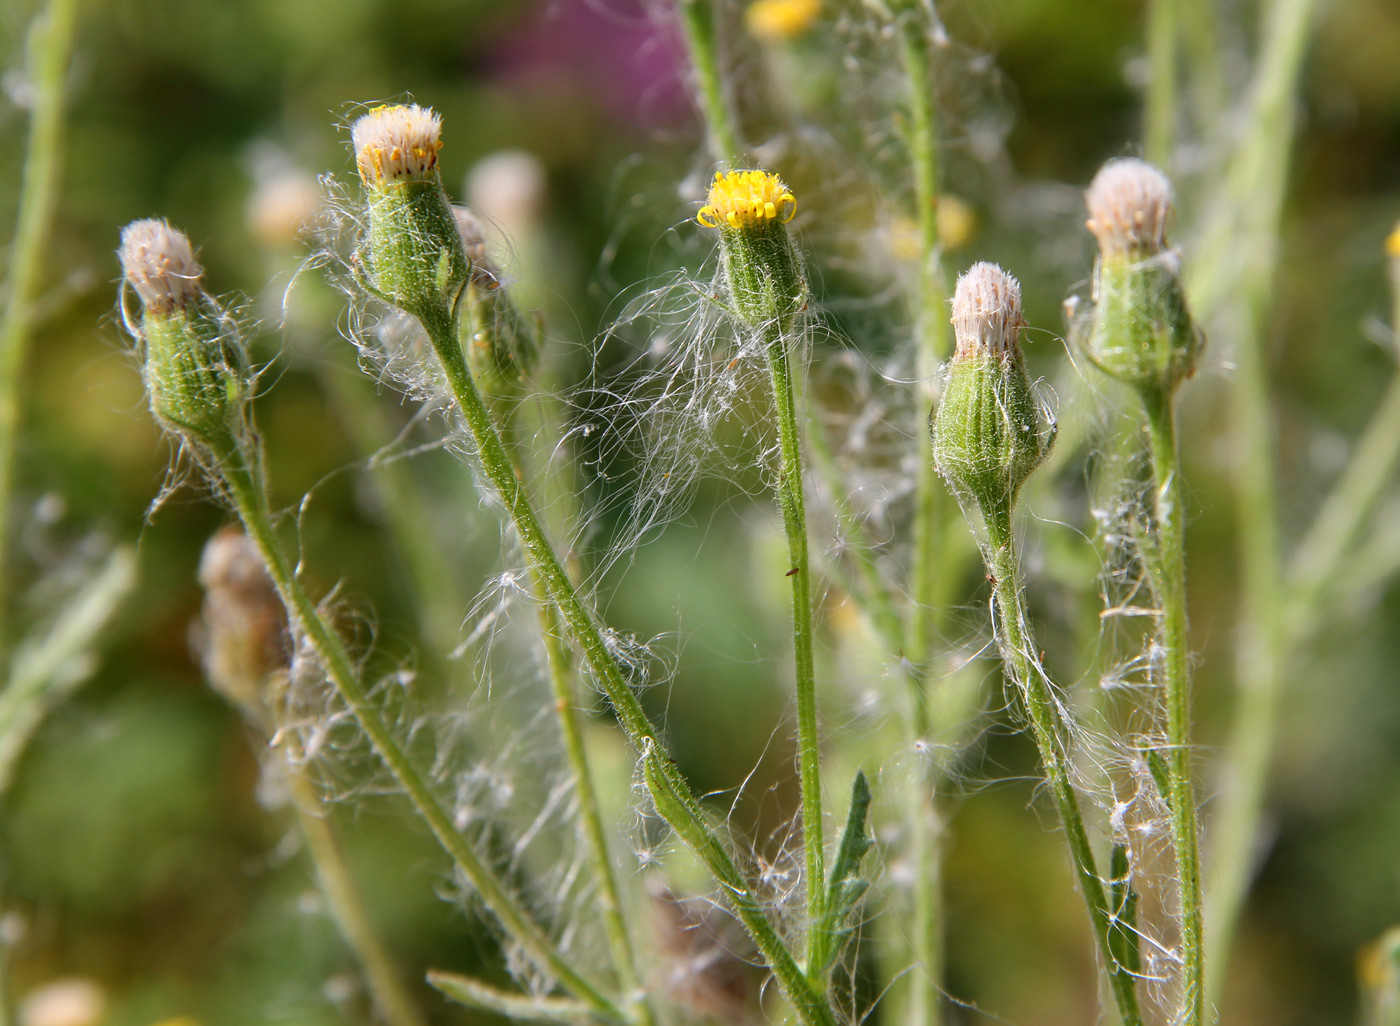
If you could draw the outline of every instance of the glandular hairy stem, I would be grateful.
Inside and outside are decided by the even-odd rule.
[[[754,893],[714,831],[631,689],[609,647],[561,565],[517,476],[489,413],[465,366],[451,312],[445,308],[420,317],[443,367],[450,388],[475,443],[485,475],[497,491],[520,538],[533,573],[541,581],[609,699],[623,729],[638,752],[649,792],[659,812],[716,878],[803,1023],[809,1026],[834,1026],[835,1020],[823,992],[810,984],[802,970],[772,926]]]
[[[1123,1026],[1142,1026],[1133,973],[1115,959],[1113,948],[1113,920],[1071,776],[1066,727],[1048,679],[1040,663],[1024,605],[1019,566],[1009,507],[983,509],[988,538],[985,556],[994,584],[998,642],[1006,668],[1019,692],[1053,800],[1064,830],[1074,868]]]
[[[331,682],[376,751],[430,829],[509,936],[525,950],[534,962],[605,1020],[626,1025],[631,1019],[613,1002],[578,973],[543,932],[532,921],[457,827],[395,738],[361,684],[345,646],[300,583],[274,530],[261,471],[261,455],[241,447],[230,447],[211,453],[246,531],[258,549],[290,617],[312,645]]]

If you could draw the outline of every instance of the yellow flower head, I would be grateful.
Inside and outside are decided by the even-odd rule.
[[[1387,256],[1393,259],[1400,259],[1400,225],[1397,225],[1385,242],[1385,249]]]
[[[820,14],[821,0],[755,0],[745,12],[745,21],[750,32],[757,38],[768,40],[782,40],[794,38],[805,32]]]
[[[366,184],[381,184],[404,176],[421,177],[436,167],[438,152],[441,148],[441,118],[433,109],[410,105],[382,105],[374,108],[357,120],[352,128],[352,140],[361,177]]]
[[[704,227],[715,228],[724,225],[734,228],[755,228],[775,219],[785,224],[792,220],[796,209],[796,200],[778,176],[761,170],[717,172],[708,193],[708,203],[696,215],[697,222]]]

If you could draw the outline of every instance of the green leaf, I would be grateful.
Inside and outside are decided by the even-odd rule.
[[[853,934],[852,915],[869,886],[869,881],[860,875],[863,858],[873,844],[867,832],[867,819],[872,796],[864,772],[858,772],[854,780],[847,821],[831,871],[822,919],[813,931],[808,977],[814,979],[824,975],[839,956]]]

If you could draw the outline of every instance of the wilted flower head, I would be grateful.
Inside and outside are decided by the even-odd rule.
[[[1165,247],[1167,225],[1172,213],[1172,189],[1169,181],[1157,168],[1137,158],[1123,158],[1110,161],[1101,168],[1085,194],[1090,217],[1085,225],[1096,236],[1103,256],[1131,253],[1148,255],[1159,252]]]
[[[287,665],[288,657],[285,647],[286,615],[262,556],[250,538],[237,527],[225,527],[215,534],[205,546],[198,569],[198,579],[205,592],[202,654],[205,671],[210,683],[256,721],[264,720],[264,692],[270,676]]]
[[[357,120],[352,128],[352,141],[360,174],[366,185],[376,185],[406,177],[421,177],[436,167],[438,152],[441,148],[441,118],[434,110],[415,105],[383,105],[374,108]]]
[[[164,313],[185,306],[202,296],[200,281],[204,270],[196,260],[189,238],[162,219],[151,218],[132,222],[123,229],[118,254],[125,278],[137,293],[144,307],[154,313]]]
[[[952,303],[952,319],[956,340],[955,358],[967,358],[975,355],[990,354],[1003,358],[1020,356],[1018,334],[1025,325],[1022,310],[1021,288],[1018,281],[995,264],[983,262],[975,265],[958,278]]]

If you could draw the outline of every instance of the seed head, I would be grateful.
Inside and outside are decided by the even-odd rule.
[[[352,140],[360,176],[367,186],[377,185],[403,178],[421,178],[437,166],[437,154],[441,147],[441,118],[434,110],[415,105],[382,105],[374,108],[357,120],[352,128]]]
[[[1101,168],[1085,194],[1090,217],[1085,226],[1095,235],[1104,257],[1119,254],[1152,255],[1166,247],[1166,229],[1173,210],[1171,185],[1167,178],[1152,165],[1136,158],[1123,158],[1110,161]]]
[[[712,228],[727,226],[734,229],[759,228],[776,219],[786,225],[795,215],[796,199],[777,175],[761,170],[717,172],[708,193],[708,202],[695,216],[701,226]]]
[[[203,293],[200,282],[204,270],[196,260],[189,239],[162,219],[145,219],[130,223],[122,231],[118,255],[126,279],[137,293],[144,307],[153,313],[160,314],[184,307],[197,300]]]
[[[984,262],[975,265],[959,277],[952,302],[952,319],[956,340],[955,360],[983,354],[992,354],[1004,359],[1020,357],[1019,334],[1025,323],[1022,313],[1021,289],[1018,281],[995,264]]]

